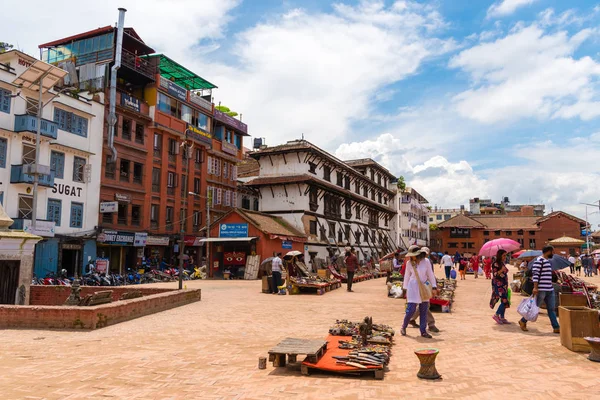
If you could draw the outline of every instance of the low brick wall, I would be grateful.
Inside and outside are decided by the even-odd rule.
[[[54,306],[26,306],[0,305],[0,329],[22,328],[20,329],[62,329],[91,330],[100,328],[195,302],[201,301],[201,289],[175,291],[169,290],[165,293],[152,294],[144,297],[97,306],[89,307]]]
[[[30,301],[29,305],[41,305],[39,306],[63,305],[69,296],[72,288],[68,286],[32,285],[30,289]],[[129,285],[125,286],[81,286],[80,297],[84,297],[95,292],[113,290],[112,297],[113,301],[117,301],[123,293],[135,290],[139,290],[143,296],[147,296],[160,293],[175,291],[177,289],[172,289],[145,287],[142,285]]]

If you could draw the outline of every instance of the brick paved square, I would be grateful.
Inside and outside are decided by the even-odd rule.
[[[386,298],[384,278],[355,284],[355,293],[338,290],[319,296],[275,296],[260,293],[261,286],[259,281],[195,281],[186,283],[188,287],[203,288],[203,300],[197,303],[90,332],[72,332],[29,330],[4,330],[0,344],[0,386],[3,399],[283,399],[387,399],[410,398],[418,399],[567,398],[598,398],[599,365],[586,360],[587,354],[574,353],[561,346],[559,336],[554,334],[545,313],[523,334],[516,325],[498,326],[492,321],[489,306],[490,282],[470,276],[466,281],[459,281],[452,314],[435,314],[440,332],[431,340],[417,338],[418,329],[409,328],[407,337],[397,336],[392,359],[384,380],[316,374],[307,377],[292,369],[274,369],[270,363],[265,371],[257,368],[259,356],[266,356],[268,349],[285,337],[324,338],[331,323],[337,318],[359,319],[371,314],[375,321],[392,325],[399,331],[405,301]],[[413,350],[430,345],[441,350],[436,365],[444,380],[433,382],[421,381],[416,376],[418,362]],[[516,305],[522,298],[516,295],[506,317],[517,322]],[[596,276],[590,280],[600,283]]]

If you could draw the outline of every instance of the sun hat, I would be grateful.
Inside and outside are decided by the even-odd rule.
[[[427,247],[421,247],[420,252],[423,252],[427,254],[428,256],[430,253],[430,249]]]
[[[406,255],[406,257],[416,257],[421,251],[421,247],[420,247],[416,245],[413,245],[409,247],[408,252]]]

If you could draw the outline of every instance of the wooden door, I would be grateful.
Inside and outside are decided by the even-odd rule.
[[[0,304],[15,304],[16,294],[18,286],[18,282],[20,267],[20,261],[10,261],[0,260]]]

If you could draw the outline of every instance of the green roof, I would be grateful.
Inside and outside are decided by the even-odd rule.
[[[141,57],[150,59],[158,57],[159,59],[159,67],[161,76],[174,82],[188,90],[201,89],[210,89],[217,88],[217,86],[202,78],[166,56],[162,54],[154,54]]]

